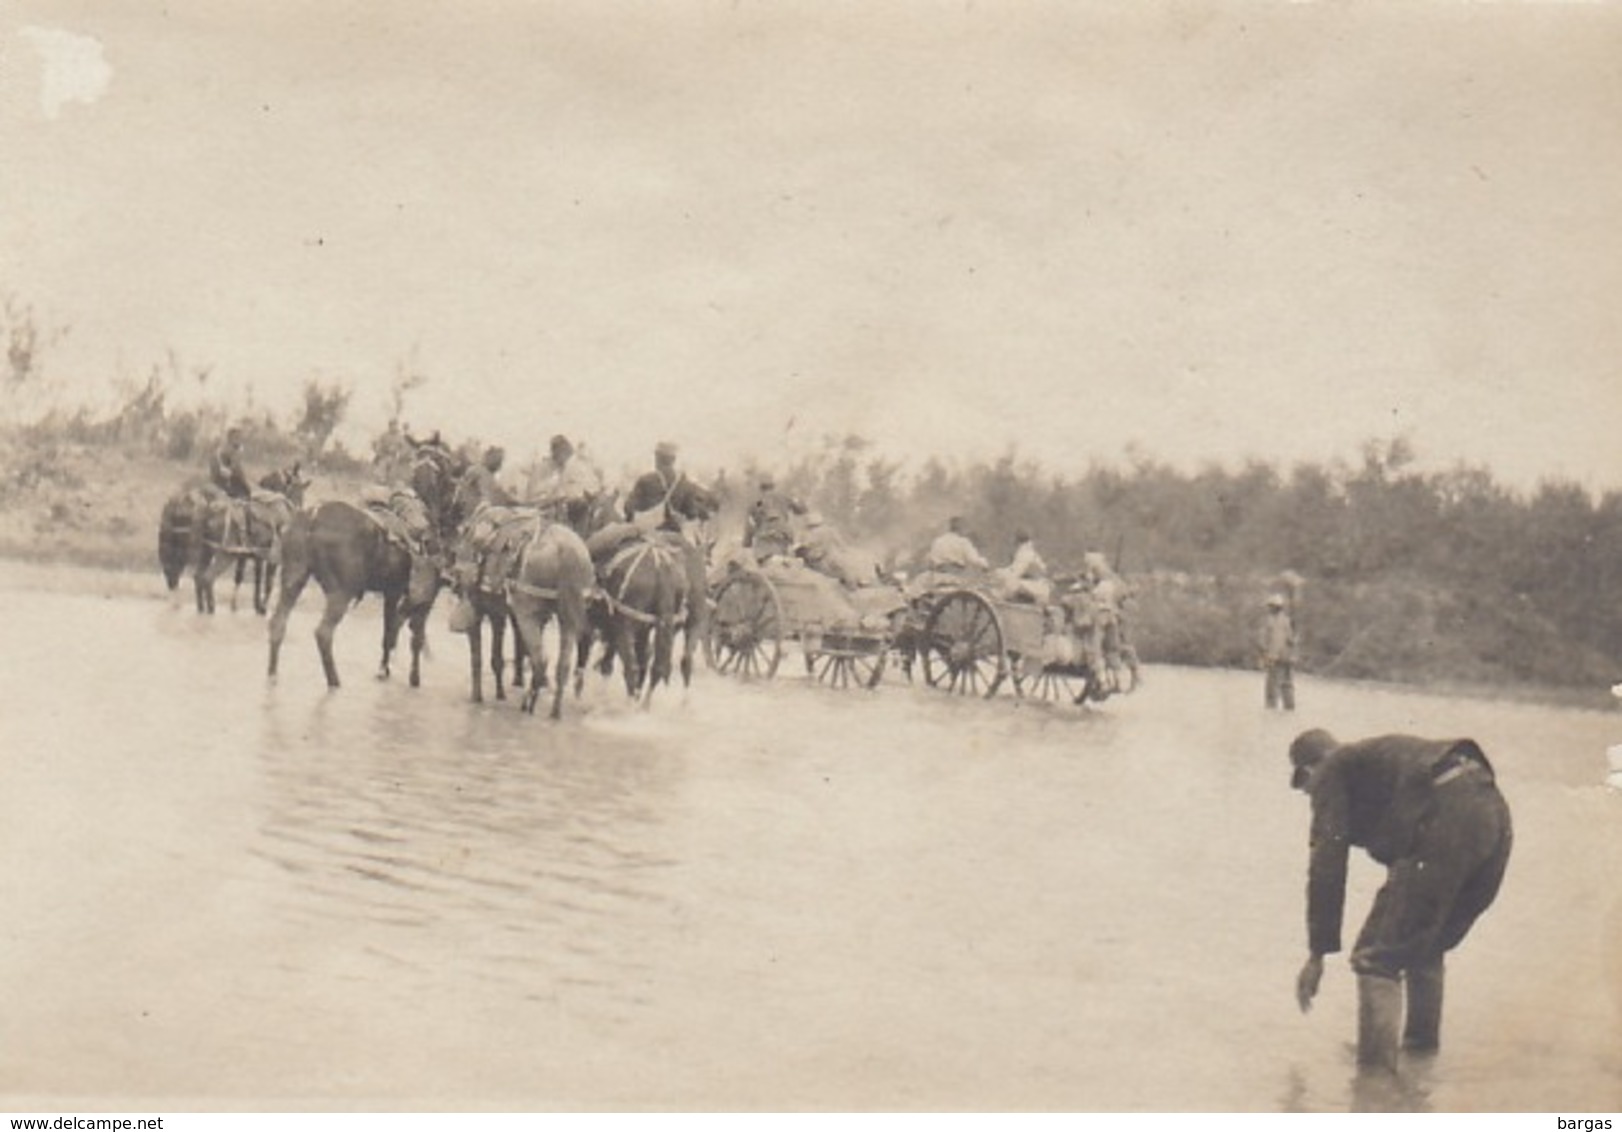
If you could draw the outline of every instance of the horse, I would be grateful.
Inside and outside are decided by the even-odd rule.
[[[272,471],[260,479],[257,493],[240,503],[227,499],[208,509],[203,515],[202,536],[208,555],[197,576],[206,593],[207,612],[214,612],[213,585],[230,560],[235,566],[231,610],[236,611],[247,564],[253,563],[253,603],[256,614],[266,615],[275,586],[276,565],[281,537],[294,513],[302,507],[305,492],[311,481],[301,475],[299,460],[288,467]],[[237,507],[237,529],[233,530],[233,509]]]
[[[684,687],[690,685],[696,636],[694,630],[694,601],[683,556],[687,551],[677,537],[663,537],[654,532],[621,547],[600,570],[600,591],[611,648],[620,660],[628,695],[648,703],[657,684],[671,682],[675,631],[685,629],[680,669]],[[695,600],[705,600],[701,592]]]
[[[238,504],[210,485],[187,486],[166,500],[160,516],[158,550],[160,566],[168,589],[174,591],[187,568],[193,571],[198,613],[215,612],[214,584],[229,562],[236,561],[235,590],[231,606],[235,610],[248,559],[255,564],[254,601],[256,612],[266,614],[272,587],[276,543],[292,512],[302,505],[303,493],[311,481],[301,476],[297,461],[288,468],[267,474],[259,483],[263,491],[253,499]],[[240,531],[233,531],[232,509],[239,506]]]
[[[402,624],[409,624],[411,633],[410,686],[420,685],[420,657],[424,645],[427,619],[440,585],[439,567],[431,558],[397,542],[379,524],[350,502],[334,501],[295,515],[281,539],[282,575],[277,605],[269,624],[269,676],[274,680],[289,614],[312,576],[325,594],[326,606],[315,636],[329,689],[341,686],[331,646],[336,628],[351,606],[368,593],[381,594],[385,608],[379,680],[390,677],[390,661]]]
[[[288,616],[310,578],[314,577],[326,596],[326,608],[315,635],[329,689],[340,685],[331,647],[335,629],[349,608],[369,592],[381,594],[384,604],[382,655],[378,677],[385,680],[390,674],[390,660],[402,623],[410,625],[412,655],[409,685],[420,685],[420,657],[425,641],[427,618],[442,582],[439,558],[442,545],[436,533],[443,527],[443,510],[451,496],[448,477],[455,473],[449,460],[423,459],[420,452],[413,478],[417,501],[424,505],[422,545],[409,546],[357,506],[336,500],[297,514],[281,540],[282,575],[276,610],[271,617],[268,674],[274,680]]]
[[[532,714],[546,675],[546,661],[542,647],[542,634],[549,620],[556,615],[559,631],[559,649],[550,718],[560,720],[564,690],[567,686],[577,644],[585,626],[587,596],[596,581],[592,561],[584,541],[568,525],[543,521],[535,535],[524,544],[509,577],[505,580],[506,600],[517,630],[520,647],[531,663],[531,681],[521,702],[522,710]]]
[[[165,501],[160,517],[158,544],[158,559],[168,590],[174,592],[188,566],[193,570],[197,609],[199,613],[212,612],[211,576],[204,574],[210,564],[211,554],[202,538],[203,521],[210,505],[208,489],[194,487],[182,490]]]
[[[497,700],[506,700],[505,638],[508,625],[512,625],[515,643],[519,641],[518,628],[507,597],[506,580],[502,567],[516,564],[515,540],[531,537],[543,521],[538,510],[502,507],[482,512],[459,527],[454,551],[453,586],[460,602],[452,620],[452,629],[466,634],[469,640],[472,702],[482,703],[483,632],[487,622],[491,631],[490,663]],[[524,687],[522,644],[515,647],[512,688]],[[539,673],[544,685],[544,667]]]

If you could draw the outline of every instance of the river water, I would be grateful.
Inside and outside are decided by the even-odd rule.
[[[1259,675],[1149,667],[1142,690],[1092,710],[950,699],[890,675],[875,693],[832,692],[795,677],[792,662],[772,684],[744,684],[706,673],[642,711],[595,678],[561,724],[467,701],[467,651],[436,610],[422,688],[373,680],[379,619],[368,602],[338,629],[342,690],[326,692],[311,636],[317,600],[293,616],[278,684],[265,680],[265,623],[247,612],[203,618],[144,582],[10,569],[0,574],[0,624],[6,625],[0,804],[0,1107],[293,1108],[1241,1111],[1384,1109],[1578,1112],[1622,1109],[1622,794],[1604,789],[1605,748],[1622,740],[1622,714],[1427,696],[1300,678],[1296,717],[1264,713]],[[1349,737],[1394,730],[1476,736],[1494,759],[1517,822],[1516,852],[1501,899],[1452,959],[1442,1053],[1386,1082],[1359,1077],[1353,1066],[1354,983],[1339,956],[1311,1014],[1297,1012],[1292,981],[1304,954],[1305,799],[1287,790],[1287,741],[1308,725]],[[1354,932],[1380,876],[1365,857],[1354,862],[1347,933]]]

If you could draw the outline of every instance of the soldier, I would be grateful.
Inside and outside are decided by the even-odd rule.
[[[1296,658],[1296,636],[1293,622],[1285,598],[1275,592],[1266,599],[1267,612],[1258,632],[1259,663],[1265,674],[1264,701],[1266,709],[1281,708],[1286,711],[1294,711],[1293,665]]]
[[[746,516],[744,545],[752,549],[758,562],[775,555],[788,555],[794,550],[795,540],[793,528],[793,517],[807,515],[807,509],[804,503],[777,489],[772,475],[763,475],[759,482],[759,494]]]
[[[603,491],[603,480],[600,472],[583,453],[577,455],[575,446],[566,436],[559,434],[551,438],[549,457],[532,480],[526,493],[527,501],[543,507],[555,508],[564,521],[579,534],[586,536],[592,504]]]
[[[928,567],[933,571],[959,574],[989,570],[989,564],[965,532],[963,519],[959,516],[954,516],[949,519],[947,531],[937,536],[930,546],[928,554]]]
[[[1405,988],[1407,1001],[1401,1044],[1412,1051],[1434,1051],[1439,1043],[1445,953],[1457,946],[1498,893],[1513,843],[1510,815],[1486,755],[1472,739],[1432,740],[1393,734],[1342,745],[1325,730],[1310,730],[1291,743],[1292,787],[1310,795],[1312,810],[1307,916],[1310,955],[1297,977],[1297,1004],[1306,1012],[1319,988],[1325,955],[1339,952],[1349,848],[1359,845],[1388,871],[1354,947],[1350,962],[1359,980],[1359,1063],[1394,1069]]]
[[[224,440],[212,453],[210,461],[210,481],[232,499],[245,499],[251,496],[251,488],[243,463],[242,452],[243,446],[242,431],[239,427],[233,426],[227,429]]]
[[[708,622],[707,579],[703,550],[683,534],[682,521],[698,521],[709,518],[720,505],[715,495],[692,481],[677,469],[677,447],[670,442],[661,442],[655,446],[655,468],[638,478],[625,501],[625,518],[644,531],[662,530],[680,536],[685,547],[684,553],[696,630],[701,636]]]
[[[504,463],[504,449],[493,445],[486,450],[481,461],[470,465],[458,483],[456,495],[460,516],[463,522],[484,504],[501,504],[506,502],[506,497],[496,478]]]

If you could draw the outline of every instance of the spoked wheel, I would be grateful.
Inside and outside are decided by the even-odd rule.
[[[1044,702],[1057,703],[1063,702],[1082,703],[1090,691],[1091,681],[1089,676],[1071,669],[1044,667],[1016,682],[1021,694]]]
[[[951,591],[938,600],[929,616],[922,644],[922,652],[925,681],[929,686],[956,694],[990,696],[995,693],[1007,676],[1008,668],[1000,622],[994,609],[987,600],[970,590]]]
[[[888,660],[888,646],[881,646],[872,651],[807,652],[806,657],[808,671],[818,682],[833,688],[871,689],[877,687],[882,678]]]
[[[741,573],[728,580],[717,593],[710,617],[709,633],[705,642],[706,660],[719,673],[770,679],[775,674],[781,658],[783,614],[775,589],[767,579],[756,574]]]

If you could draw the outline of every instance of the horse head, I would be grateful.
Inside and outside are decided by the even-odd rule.
[[[442,446],[426,444],[415,449],[410,478],[410,486],[429,511],[430,521],[436,532],[442,536],[448,536],[455,528],[456,488],[466,464]]]

